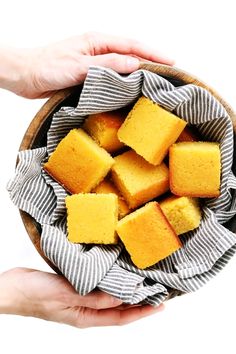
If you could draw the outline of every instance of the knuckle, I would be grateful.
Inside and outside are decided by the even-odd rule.
[[[102,302],[100,297],[98,296],[97,295],[94,299],[93,308],[96,309],[97,309],[101,308]]]
[[[122,317],[122,313],[120,310],[117,314],[117,316],[114,324],[117,326],[122,326],[128,323],[128,320],[127,322],[123,316]]]
[[[114,67],[119,67],[121,63],[122,57],[122,56],[118,54],[114,54],[112,53],[107,55],[109,55],[108,59],[109,58],[110,65],[112,65]]]
[[[113,306],[117,304],[117,300],[114,297],[102,292],[100,294],[99,292],[95,298],[94,296],[94,299],[93,308],[97,310],[105,308],[115,307]]]
[[[77,310],[76,312],[75,327],[82,329],[87,328],[88,326],[86,322],[86,308],[84,307],[80,307],[75,310]]]
[[[93,308],[96,310],[103,308],[106,304],[107,306],[107,302],[104,297],[105,296],[104,293],[100,292],[97,292],[93,299]]]
[[[89,42],[93,42],[98,36],[99,35],[98,32],[94,31],[89,31],[87,32],[86,32],[82,35],[84,39],[85,40]]]
[[[82,38],[88,49],[90,55],[95,55],[95,48],[97,47],[97,43],[99,43],[99,34],[97,32],[91,31],[89,32],[87,32],[82,35]]]

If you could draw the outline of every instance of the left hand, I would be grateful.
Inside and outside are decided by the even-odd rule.
[[[173,61],[161,55],[158,51],[143,44],[135,40],[123,38],[92,32],[77,36],[44,47],[26,50],[21,50],[15,57],[20,57],[22,65],[20,79],[18,82],[11,86],[11,90],[17,94],[29,98],[40,98],[50,96],[54,91],[68,87],[77,85],[83,82],[87,74],[89,67],[93,65],[108,67],[120,73],[130,73],[138,69],[140,64],[140,60],[157,62],[169,65],[173,65]]]

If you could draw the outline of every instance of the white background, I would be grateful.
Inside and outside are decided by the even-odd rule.
[[[91,30],[106,32],[140,39],[174,58],[177,66],[198,76],[217,90],[232,106],[236,111],[236,87],[235,12],[233,7],[234,1],[209,1],[158,0],[154,1],[91,1],[87,0],[45,1],[8,0],[1,1],[0,18],[0,43],[21,47],[31,47],[45,44]],[[5,354],[10,353],[62,353],[67,352],[128,353],[157,352],[174,353],[235,353],[236,279],[236,257],[234,257],[222,272],[199,291],[167,302],[165,311],[124,327],[105,327],[82,330],[37,319],[0,315],[0,352]],[[0,272],[18,265],[50,271],[49,268],[36,252],[25,231],[17,210],[10,201],[5,186],[8,180],[14,173],[16,154],[23,135],[31,120],[44,101],[40,100],[28,100],[0,90],[0,123],[1,131],[0,140],[1,162],[0,185],[1,228],[0,237]]]

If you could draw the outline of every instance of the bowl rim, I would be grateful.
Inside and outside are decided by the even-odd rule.
[[[236,133],[236,114],[232,108],[215,90],[195,76],[183,70],[176,67],[172,67],[167,65],[149,62],[140,62],[140,69],[147,70],[158,74],[166,78],[173,79],[185,84],[193,84],[201,87],[209,91],[223,106],[225,108],[231,119],[233,124],[234,133]],[[32,148],[35,139],[45,121],[50,117],[53,112],[63,101],[74,93],[78,88],[78,86],[72,87],[57,91],[53,96],[49,98],[36,114],[29,125],[24,135],[19,148],[19,151],[30,149]],[[60,270],[45,256],[40,246],[40,233],[38,229],[37,224],[33,217],[21,210],[19,210],[23,223],[30,239],[40,255],[45,261],[56,273],[61,274]]]

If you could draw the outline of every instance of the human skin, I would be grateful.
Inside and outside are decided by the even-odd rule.
[[[163,310],[163,305],[155,307],[149,305],[137,306],[132,306],[122,305],[122,301],[106,293],[96,290],[84,296],[79,295],[63,276],[26,268],[15,268],[0,274],[0,314],[12,314],[24,316],[29,316],[51,321],[67,324],[75,327],[82,328],[98,326],[124,325]]]
[[[18,95],[28,98],[41,98],[50,96],[57,90],[77,85],[83,82],[91,65],[101,66],[110,68],[120,73],[127,74],[139,69],[140,61],[149,61],[172,65],[173,61],[163,56],[155,49],[149,47],[135,40],[123,38],[92,32],[66,39],[57,43],[38,48],[23,49],[0,46],[0,88],[6,89]],[[137,306],[122,305],[122,301],[100,291],[96,290],[86,296],[80,296],[63,276],[31,269],[21,268],[15,268],[0,274],[0,314],[13,314],[25,316],[32,316],[51,321],[60,322],[81,328],[95,326],[118,325],[126,324],[155,313],[163,309],[163,305],[156,307],[147,305]]]
[[[130,73],[138,69],[140,64],[140,60],[157,62],[169,65],[173,65],[173,60],[167,58],[160,54],[156,49],[150,48],[136,40],[117,37],[94,32],[68,38],[62,41],[38,48],[25,49],[0,47],[0,56],[1,60],[0,73],[0,87],[7,89],[21,96],[28,98],[40,98],[50,96],[54,91],[79,84],[83,82],[91,65],[108,67],[120,73]]]

